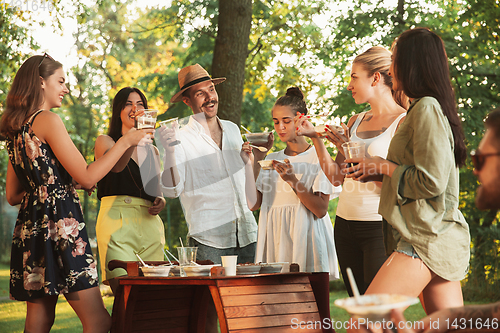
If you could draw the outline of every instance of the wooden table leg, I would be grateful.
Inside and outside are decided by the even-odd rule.
[[[207,286],[197,286],[195,287],[193,303],[191,308],[189,332],[192,333],[201,333],[205,332],[206,321],[207,315],[207,311],[210,300],[210,292]]]
[[[322,321],[326,318],[330,318],[330,312],[329,289],[329,272],[316,272],[309,275],[309,279],[316,301],[318,307],[318,311],[320,315]],[[333,328],[329,329],[323,328],[323,333],[328,333],[335,332]]]
[[[209,286],[210,292],[215,305],[219,321],[219,325],[220,327],[221,333],[228,333],[228,327],[227,320],[222,303],[221,297],[220,295],[218,286]]]
[[[128,302],[131,290],[131,285],[122,286],[124,285],[119,285],[116,293],[112,311],[112,322],[111,333],[118,332],[126,332],[126,326],[125,321]]]

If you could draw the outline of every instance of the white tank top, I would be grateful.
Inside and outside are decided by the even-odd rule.
[[[336,214],[343,219],[355,221],[382,221],[382,217],[378,212],[381,188],[372,182],[363,183],[358,181],[355,181],[350,178],[345,178],[339,198]],[[366,156],[378,156],[386,159],[389,146],[401,119],[406,113],[399,115],[387,129],[382,133],[375,137],[367,139],[362,139],[357,136],[357,128],[367,112],[364,112],[359,114],[351,129],[351,141],[360,141],[365,142]]]

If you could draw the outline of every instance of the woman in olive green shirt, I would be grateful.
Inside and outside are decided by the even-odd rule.
[[[470,254],[470,238],[468,225],[459,210],[459,168],[465,164],[466,150],[462,128],[457,112],[454,94],[449,77],[447,58],[443,43],[439,36],[423,27],[405,31],[393,44],[393,60],[390,72],[395,90],[402,90],[412,101],[406,117],[391,141],[387,159],[372,158],[345,160],[359,164],[343,171],[347,172],[358,171],[346,176],[361,181],[379,179],[383,174],[383,182],[379,212],[386,222],[386,249],[391,255],[379,271],[365,294],[392,293],[419,296],[427,314],[444,308],[462,306],[463,302],[460,281],[467,274]]]

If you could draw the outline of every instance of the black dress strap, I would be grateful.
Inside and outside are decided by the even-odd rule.
[[[34,123],[33,122],[38,114],[43,111],[43,109],[39,109],[41,110],[36,111],[30,118],[26,124],[29,124],[30,126]]]

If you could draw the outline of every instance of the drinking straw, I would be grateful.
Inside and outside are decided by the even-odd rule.
[[[185,247],[183,245],[182,239],[180,236],[179,238],[181,246],[181,247]]]
[[[164,255],[167,259],[171,266],[172,265],[173,265],[166,253],[164,248],[162,249],[164,254]]]
[[[179,263],[179,260],[171,253],[166,249],[165,249],[168,254],[170,254],[170,255],[173,259]]]
[[[348,278],[353,292],[356,303],[360,304],[360,294],[351,269],[350,267],[347,267],[346,271],[347,271]]]
[[[147,267],[150,266],[146,264],[139,255],[140,254],[135,253],[135,254],[143,265],[143,266]]]
[[[248,132],[246,133],[253,133],[251,131],[246,128],[242,125],[239,125],[246,131]]]

